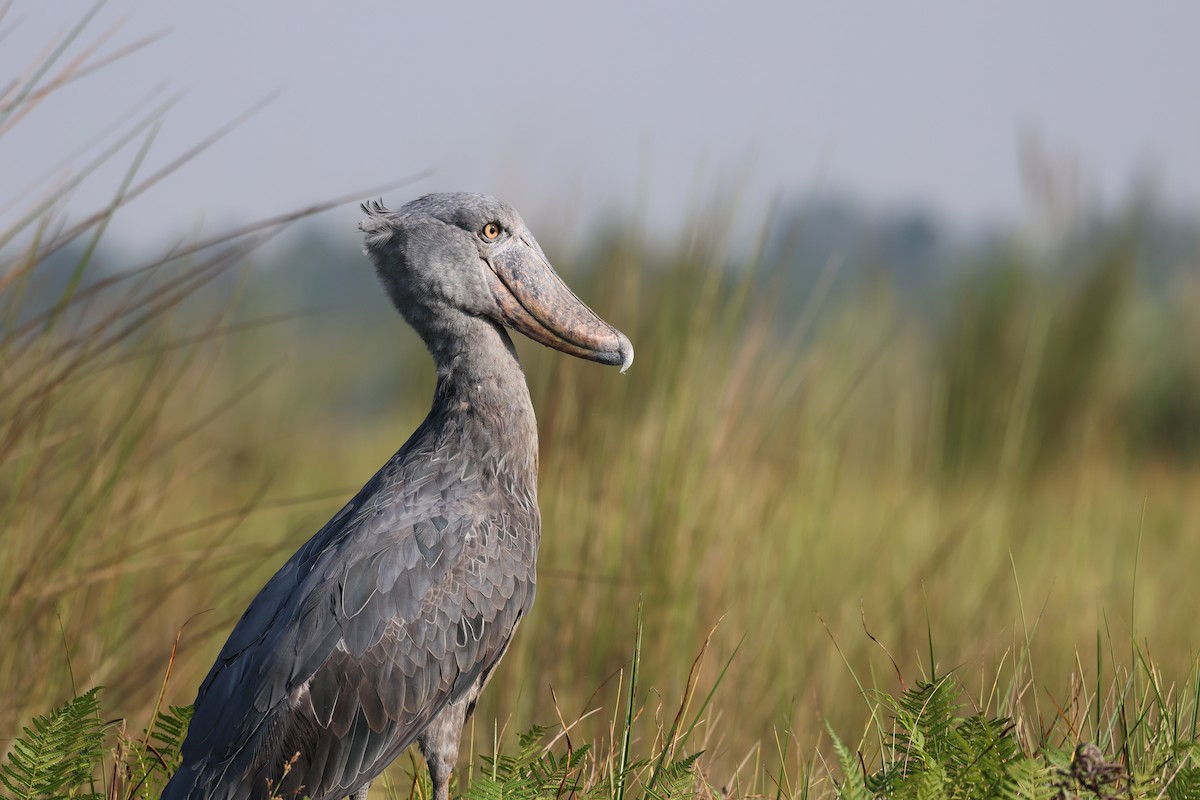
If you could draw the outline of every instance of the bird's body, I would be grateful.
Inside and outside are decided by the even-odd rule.
[[[514,211],[496,201],[476,195],[432,195],[392,213],[374,206],[363,226],[376,268],[398,308],[424,338],[439,368],[433,408],[418,430],[349,503],[285,564],[252,601],[199,690],[180,770],[164,790],[163,800],[255,800],[275,796],[324,800],[364,794],[372,779],[416,740],[421,744],[439,800],[446,800],[463,724],[533,599],[540,520],[537,502],[537,435],[533,407],[515,351],[501,324],[510,325],[551,346],[599,361],[628,366],[633,352],[626,338],[597,318],[559,281]]]

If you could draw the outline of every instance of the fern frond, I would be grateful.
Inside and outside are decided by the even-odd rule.
[[[11,800],[58,800],[62,798],[99,798],[98,794],[91,789],[91,781],[104,753],[104,726],[99,717],[98,686],[74,698],[45,716],[36,716],[29,727],[23,728],[23,735],[15,739],[6,762],[0,769],[0,781],[11,794]]]
[[[161,790],[180,765],[182,760],[180,749],[192,716],[192,706],[171,706],[167,712],[160,712],[154,719],[153,727],[143,732],[141,740],[123,738],[121,742],[120,755],[114,767],[123,771],[124,788],[119,795],[126,800],[153,800],[161,794]]]
[[[560,756],[550,751],[544,751],[543,741],[549,729],[539,726],[534,727],[518,735],[518,754],[514,756],[483,757],[485,768],[478,773],[460,800],[531,800],[535,798],[556,798],[562,796],[573,796],[577,793],[580,771],[591,745],[586,745]]]
[[[694,788],[697,777],[695,773],[695,764],[704,751],[700,751],[692,755],[668,763],[662,766],[651,785],[646,788],[646,796],[658,800],[680,800],[695,797]]]
[[[193,706],[170,706],[166,713],[160,713],[153,728],[147,732],[147,741],[153,744],[156,750],[165,757],[169,756],[177,761],[183,740],[193,715]]]
[[[1172,800],[1189,800],[1200,796],[1200,767],[1189,767],[1179,771],[1166,787],[1166,796]]]
[[[838,794],[839,800],[873,800],[873,796],[866,786],[866,782],[859,763],[855,756],[836,734],[830,725],[826,723],[839,764],[842,775],[842,781],[838,788]]]

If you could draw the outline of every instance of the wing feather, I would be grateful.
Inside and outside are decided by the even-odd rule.
[[[296,789],[317,800],[344,796],[367,782],[409,745],[432,717],[492,669],[532,599],[538,519],[531,517],[524,535],[513,537],[513,519],[502,504],[470,504],[461,480],[478,480],[478,471],[438,470],[447,454],[433,451],[406,455],[403,449],[366,487],[280,569],[246,610],[201,687],[183,754],[185,765],[163,794],[164,800],[177,800],[194,795],[217,800],[265,797],[268,779],[276,792]]]

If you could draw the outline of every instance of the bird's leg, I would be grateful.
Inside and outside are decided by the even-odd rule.
[[[363,786],[352,794],[348,796],[348,800],[367,800],[368,793],[372,782],[369,782]]]
[[[434,791],[434,800],[449,800],[449,781],[457,760],[461,735],[467,713],[468,703],[462,700],[458,703],[452,703],[445,706],[422,732],[418,738],[419,745],[428,767]]]
[[[453,770],[454,762],[447,763],[437,758],[427,762],[434,791],[433,800],[449,800],[449,780]]]

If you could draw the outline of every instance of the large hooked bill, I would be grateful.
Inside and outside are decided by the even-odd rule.
[[[554,270],[537,246],[521,238],[486,260],[501,286],[493,282],[492,288],[505,324],[535,341],[571,355],[609,365],[619,365],[623,374],[635,360],[633,346],[625,335],[603,320],[575,295]]]

